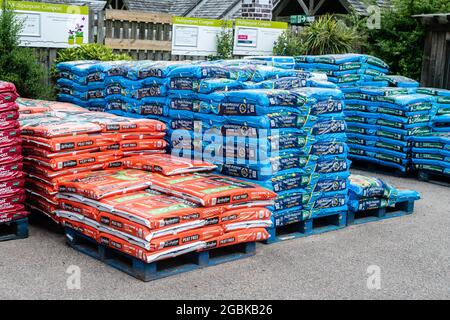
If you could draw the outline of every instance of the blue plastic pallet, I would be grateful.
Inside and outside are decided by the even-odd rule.
[[[24,218],[22,219],[0,224],[0,242],[5,241],[28,238],[28,218]]]
[[[347,215],[347,226],[366,223],[383,220],[412,214],[414,209],[415,200],[404,200],[396,203],[394,207],[381,208],[377,209],[355,212],[350,209]]]
[[[264,241],[265,244],[270,244],[318,234],[338,230],[346,227],[347,212],[341,212],[330,215],[313,218],[279,227],[266,228],[270,235],[270,238]]]
[[[65,229],[67,242],[69,246],[80,252],[90,256],[102,262],[142,281],[146,282],[190,271],[208,267],[249,257],[255,255],[256,251],[256,242],[243,243],[221,248],[213,249],[206,251],[189,253],[176,257],[150,263],[145,262],[136,258],[101,244],[77,231],[66,227]]]
[[[431,183],[440,185],[450,187],[450,175],[442,174],[430,171],[424,170],[418,170],[417,174],[418,180],[425,182],[429,182]]]

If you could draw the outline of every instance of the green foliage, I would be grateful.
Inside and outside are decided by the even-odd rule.
[[[216,37],[217,41],[217,54],[209,56],[207,60],[212,60],[231,59],[233,56],[233,44],[234,40],[233,35],[233,30],[227,27],[227,23],[226,20],[223,24],[222,30],[218,33]]]
[[[303,54],[302,42],[299,36],[295,31],[289,29],[284,31],[277,40],[274,45],[273,54],[279,56],[295,56]]]
[[[19,35],[23,27],[23,23],[17,19],[16,15],[13,9],[4,1],[2,4],[2,11],[0,15],[0,79],[6,81],[14,83],[20,95],[25,97],[45,99],[51,97],[52,93],[50,88],[44,85],[45,75],[45,71],[39,63],[36,55],[33,49],[23,47],[19,47],[20,41]]]
[[[303,30],[301,34],[302,41],[305,53],[313,55],[347,53],[356,51],[358,35],[354,29],[348,26],[341,20],[329,15],[324,15],[317,19]]]
[[[65,49],[58,51],[57,58],[55,61],[56,63],[68,61],[85,60],[113,61],[126,60],[131,60],[130,56],[126,54],[115,54],[112,49],[108,48],[103,45],[99,44],[82,44],[82,45]]]
[[[425,29],[419,20],[412,17],[413,15],[431,13],[446,12],[450,12],[450,1],[446,0],[393,0],[392,7],[383,10],[381,20],[381,29],[370,30],[368,39],[367,52],[382,59],[390,65],[392,73],[399,74],[418,80],[420,79],[421,68],[425,35]]]
[[[320,17],[297,33],[289,29],[281,35],[276,42],[274,49],[274,55],[289,55],[293,56],[307,54],[313,55],[330,54],[345,53],[358,51],[365,37],[357,31],[363,23],[361,18],[354,16],[339,16],[325,15]]]

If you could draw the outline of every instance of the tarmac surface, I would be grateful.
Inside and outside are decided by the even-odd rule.
[[[450,299],[450,188],[414,180],[375,174],[398,187],[417,190],[422,194],[422,200],[418,201],[413,215],[354,226],[323,234],[268,245],[258,244],[256,256],[216,266],[181,274],[147,283],[138,280],[73,250],[66,245],[63,234],[58,232],[48,224],[42,223],[31,225],[29,239],[0,242],[0,299],[206,299],[427,299]],[[81,269],[80,289],[68,289],[67,282],[70,276],[66,271],[71,266],[77,266]],[[379,271],[379,282],[373,281],[373,270]]]

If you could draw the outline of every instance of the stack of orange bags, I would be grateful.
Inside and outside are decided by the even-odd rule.
[[[105,113],[91,112],[73,105],[64,103],[24,99],[19,99],[20,122],[23,140],[24,170],[27,174],[26,182],[27,198],[27,204],[30,209],[43,213],[59,223],[59,218],[54,214],[58,207],[58,200],[56,196],[58,192],[57,184],[60,179],[71,174],[122,167],[122,159],[126,156],[140,155],[156,153],[164,153],[167,144],[164,138],[166,129],[164,124],[156,120],[134,119],[119,117]]]
[[[149,263],[195,251],[207,250],[241,243],[266,240],[269,236],[265,228],[272,226],[271,213],[265,206],[272,204],[276,194],[255,184],[207,172],[216,168],[208,163],[191,161],[160,154],[126,158],[122,161],[125,169],[107,170],[99,172],[84,173],[68,176],[58,181],[58,196],[60,208],[56,213],[64,226],[76,230],[100,243]]]

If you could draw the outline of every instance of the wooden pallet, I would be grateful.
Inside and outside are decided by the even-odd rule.
[[[214,249],[206,251],[189,253],[176,257],[150,263],[145,262],[136,258],[101,244],[77,231],[66,227],[65,229],[67,242],[69,246],[82,253],[90,256],[104,263],[138,279],[146,282],[187,272],[249,257],[255,255],[256,251],[256,242],[243,243],[221,248]]]
[[[335,213],[331,215],[312,218],[283,226],[269,228],[266,230],[270,233],[270,238],[264,241],[265,244],[270,244],[279,242],[323,233],[338,230],[346,227],[347,212],[341,212],[339,213]]]
[[[28,238],[29,233],[28,230],[28,218],[24,218],[22,219],[0,224],[0,242],[5,241]]]
[[[410,199],[406,199],[396,203],[395,207],[391,207],[375,209],[355,212],[350,209],[347,215],[347,226],[372,222],[397,217],[413,214],[414,208],[415,200]]]

